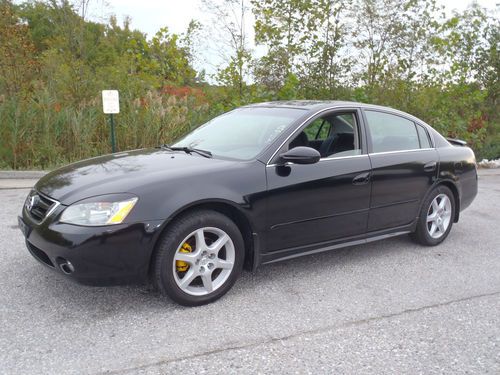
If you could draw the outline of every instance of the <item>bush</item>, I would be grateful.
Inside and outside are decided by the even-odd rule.
[[[26,101],[14,98],[0,102],[0,117],[2,121],[0,132],[0,144],[1,168],[24,169],[47,169],[78,160],[103,154],[110,152],[110,130],[107,116],[102,113],[100,97],[95,98],[78,107],[66,106],[51,98],[45,91]],[[172,141],[201,123],[208,117],[208,106],[192,96],[185,95],[180,97],[160,93],[156,91],[148,91],[145,96],[129,100],[122,100],[121,114],[115,115],[117,144],[119,150],[123,150],[154,146]]]

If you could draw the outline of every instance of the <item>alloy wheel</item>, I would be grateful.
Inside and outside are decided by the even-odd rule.
[[[432,238],[437,239],[443,236],[450,225],[452,213],[452,207],[451,202],[449,198],[446,194],[439,194],[432,201],[427,213],[427,229],[428,233]]]
[[[189,234],[181,243],[178,247],[174,256],[172,265],[175,282],[182,291],[193,296],[201,296],[209,294],[221,287],[227,280],[231,274],[235,261],[235,248],[231,237],[224,231],[218,228],[212,227],[204,227],[196,230]]]

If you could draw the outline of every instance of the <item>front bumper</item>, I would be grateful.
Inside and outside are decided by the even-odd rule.
[[[25,237],[28,250],[38,261],[59,273],[84,284],[100,285],[130,282],[141,282],[146,280],[154,245],[159,235],[163,221],[159,220],[109,226],[89,227],[61,223],[53,219],[58,217],[64,207],[60,207],[56,212],[38,225],[24,209],[22,215],[19,219],[19,226]],[[69,262],[71,267],[60,267],[65,263]]]

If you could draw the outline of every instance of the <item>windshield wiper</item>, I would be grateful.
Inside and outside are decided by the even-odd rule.
[[[207,158],[212,158],[212,153],[209,151],[196,148],[188,147],[186,146],[182,147],[170,146],[166,144],[159,146],[163,149],[165,149],[173,151],[183,151],[188,154],[195,153]]]

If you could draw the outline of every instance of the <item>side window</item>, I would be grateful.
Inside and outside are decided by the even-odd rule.
[[[330,128],[330,123],[323,118],[319,118],[314,120],[311,124],[304,129],[309,141],[314,140],[322,140],[327,139]]]
[[[371,137],[373,152],[383,152],[405,150],[419,149],[420,145],[417,133],[416,125],[411,121],[399,116],[375,111],[365,111]]]
[[[420,148],[431,148],[431,144],[430,143],[429,138],[426,131],[422,126],[418,125],[417,126],[417,130],[420,142]]]
[[[289,144],[289,149],[299,146],[305,146],[314,148],[320,152],[322,158],[334,156],[345,156],[362,154],[359,139],[359,126],[355,112],[342,112],[340,113],[330,113],[314,120],[293,138]]]

